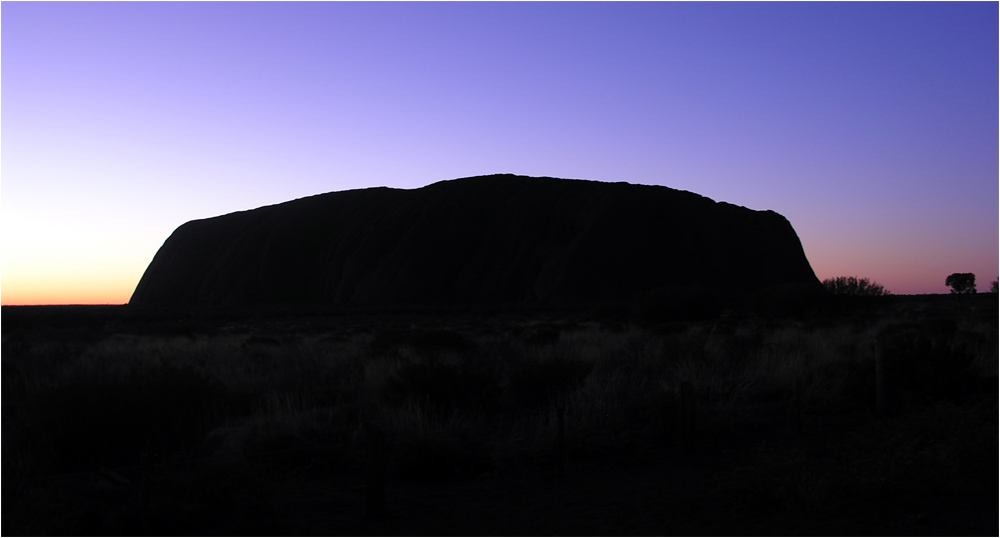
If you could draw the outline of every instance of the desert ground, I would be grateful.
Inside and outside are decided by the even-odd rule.
[[[532,309],[460,309],[327,312],[155,313],[122,306],[2,307],[3,535],[996,535],[998,531],[998,295],[844,298],[793,309],[726,309],[708,314],[664,308]]]

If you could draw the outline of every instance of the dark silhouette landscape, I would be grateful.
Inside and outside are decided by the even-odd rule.
[[[185,224],[166,239],[126,306],[3,307],[3,534],[13,535],[995,535],[998,530],[998,306],[996,293],[913,296],[839,295],[826,291],[813,273],[790,222],[772,211],[755,211],[663,187],[501,175],[442,181],[414,191],[382,188],[330,193]]]
[[[234,308],[332,305],[417,306],[486,305],[591,305],[604,302],[628,302],[645,293],[674,289],[710,290],[727,294],[748,293],[781,286],[820,287],[790,223],[772,211],[755,211],[664,187],[504,175],[494,175],[443,181],[415,190],[376,188],[324,194],[242,212],[187,223],[175,231],[153,259],[130,300],[131,306]]]

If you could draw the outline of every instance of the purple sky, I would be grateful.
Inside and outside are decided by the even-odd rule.
[[[0,212],[3,303],[124,303],[153,255],[172,230],[184,222],[325,192],[381,185],[411,188],[446,179],[499,172],[663,185],[756,209],[774,209],[791,220],[819,279],[850,274],[872,278],[896,293],[943,293],[947,274],[973,271],[983,292],[999,271],[998,3],[2,3]]]

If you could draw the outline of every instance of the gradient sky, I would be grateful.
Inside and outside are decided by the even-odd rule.
[[[972,271],[982,292],[999,274],[998,3],[4,3],[0,4],[0,300],[4,304],[125,303],[157,249],[181,223],[325,192],[384,185],[408,189],[447,179],[500,172],[663,185],[756,209],[772,209],[789,218],[819,279],[851,274],[871,278],[896,293],[944,293],[947,274]]]

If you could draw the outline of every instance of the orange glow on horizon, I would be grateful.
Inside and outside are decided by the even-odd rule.
[[[0,304],[7,306],[56,305],[119,305],[126,304],[131,296],[132,290],[125,292],[120,290],[102,289],[65,289],[50,287],[46,289],[18,289],[12,292],[3,289],[0,293]]]
[[[72,280],[64,275],[46,274],[39,272],[32,275],[14,271],[5,271],[0,288],[0,304],[5,306],[28,305],[67,305],[71,304],[88,305],[119,305],[127,303],[135,287],[134,279],[112,274],[83,274]]]

